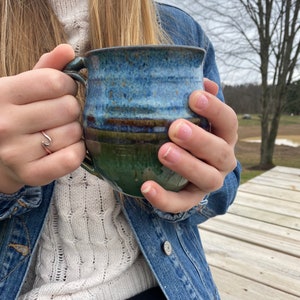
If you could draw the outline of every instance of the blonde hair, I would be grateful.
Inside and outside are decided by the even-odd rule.
[[[0,26],[0,76],[4,76],[13,75],[31,69],[43,53],[51,51],[55,46],[66,41],[62,27],[52,10],[47,0],[0,0],[1,19]],[[90,12],[90,49],[107,47],[164,43],[168,42],[168,38],[159,25],[154,2],[150,0],[89,0]]]

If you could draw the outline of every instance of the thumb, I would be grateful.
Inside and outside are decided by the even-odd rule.
[[[60,44],[50,52],[43,54],[33,69],[46,68],[51,68],[59,70],[62,70],[66,65],[68,63],[73,59],[75,58],[75,54],[73,49],[70,45],[66,44]]]

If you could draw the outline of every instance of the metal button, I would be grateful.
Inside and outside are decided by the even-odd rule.
[[[163,249],[166,255],[168,255],[168,256],[172,254],[172,246],[170,242],[169,241],[165,241],[167,242],[164,242],[163,247]]]

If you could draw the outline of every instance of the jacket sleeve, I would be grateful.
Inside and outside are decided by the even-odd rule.
[[[236,196],[236,195],[240,180],[241,166],[238,161],[236,168],[226,176],[223,186],[219,189],[209,194],[201,201],[200,200],[198,205],[185,212],[182,212],[177,214],[167,213],[153,207],[154,212],[161,218],[166,220],[170,222],[179,222],[190,218],[191,224],[196,225],[200,224],[212,217],[226,213],[229,207],[233,202]]]
[[[42,196],[42,191],[41,187],[32,187],[26,186],[17,192],[13,194],[8,195],[6,194],[0,193],[0,221],[11,217],[15,215],[20,215],[25,213],[30,210],[39,206],[41,202]]]
[[[194,224],[199,224],[214,216],[221,215],[226,213],[229,207],[233,202],[236,196],[237,191],[240,181],[241,166],[238,161],[236,168],[230,173],[226,177],[223,184],[222,188],[207,195],[207,202],[200,207],[191,209],[191,222]]]

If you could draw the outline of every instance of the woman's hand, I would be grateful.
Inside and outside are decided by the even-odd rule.
[[[38,186],[46,184],[61,176],[65,175],[77,168],[81,163],[85,155],[85,148],[82,139],[82,130],[78,120],[80,113],[80,107],[75,97],[77,90],[77,85],[69,76],[60,71],[68,62],[74,58],[74,53],[71,47],[67,45],[60,45],[51,52],[43,55],[33,70],[14,76],[0,78],[0,88],[1,92],[0,103],[0,192],[9,194],[15,192],[24,185]],[[52,139],[51,146],[44,148],[41,141],[50,142],[47,138],[41,134],[42,130]]]
[[[206,79],[204,83],[205,87],[205,91],[194,91],[191,95],[189,101],[190,108],[199,115],[206,117],[211,124],[211,132],[208,132],[196,125],[182,119],[177,120],[172,123],[169,129],[169,135],[171,142],[164,144],[160,149],[158,155],[159,159],[164,165],[188,179],[189,183],[182,191],[176,192],[167,191],[153,181],[148,181],[143,184],[141,188],[142,193],[153,206],[163,211],[173,213],[177,213],[189,210],[200,202],[205,196],[205,195],[222,187],[226,175],[236,167],[237,163],[234,152],[234,147],[237,141],[237,134],[238,124],[235,112],[228,106],[222,102],[215,96],[218,91],[218,86],[213,82]]]

